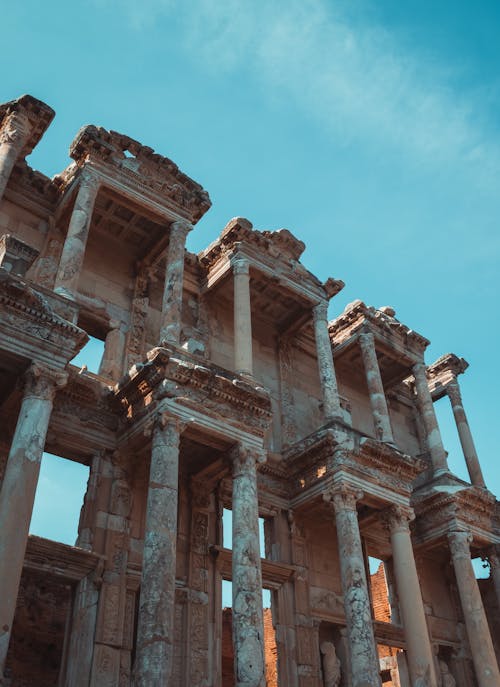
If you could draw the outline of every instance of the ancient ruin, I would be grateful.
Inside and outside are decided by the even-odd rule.
[[[55,116],[49,106],[28,95],[0,106],[0,476],[0,669],[2,684],[12,687],[220,687],[272,687],[498,687],[500,646],[500,509],[485,483],[460,394],[459,378],[468,366],[464,359],[449,353],[428,366],[423,358],[429,341],[400,321],[391,307],[374,308],[356,300],[331,322],[327,316],[328,303],[344,286],[333,277],[322,283],[299,262],[305,245],[288,230],[259,231],[243,218],[230,219],[217,240],[197,255],[184,250],[187,234],[211,206],[207,192],[168,159],[127,136],[95,126],[81,128],[69,149],[73,163],[52,179],[30,168],[25,160]],[[75,546],[28,535],[43,450],[90,468]],[[466,482],[450,473],[433,402],[448,395],[471,481]],[[98,375],[70,363],[90,336],[105,342]],[[232,547],[223,542],[223,510],[232,511]],[[477,581],[471,559],[484,558],[491,577]],[[223,612],[222,580],[232,581],[232,609]],[[271,610],[263,610],[262,587],[271,593]],[[260,522],[264,522],[265,542],[259,542]]]

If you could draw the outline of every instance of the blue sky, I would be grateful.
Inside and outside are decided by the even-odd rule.
[[[229,218],[243,214],[259,229],[288,228],[308,244],[302,261],[321,278],[332,276],[345,280],[346,288],[330,305],[331,318],[357,297],[375,306],[393,305],[402,321],[431,339],[427,362],[450,350],[468,359],[471,367],[462,378],[463,397],[488,485],[500,493],[500,471],[494,432],[500,419],[496,352],[500,335],[499,310],[500,125],[498,115],[500,96],[500,4],[420,0],[247,2],[192,0],[176,3],[171,0],[101,0],[41,3],[27,0],[2,7],[2,43],[7,62],[0,85],[1,101],[28,92],[52,105],[58,114],[30,163],[50,175],[66,167],[68,146],[81,124],[94,123],[126,133],[170,157],[209,191],[214,206],[189,237],[189,249],[198,251],[216,237]],[[449,416],[442,424],[451,464],[463,473],[463,462]],[[440,406],[440,417],[450,409]]]

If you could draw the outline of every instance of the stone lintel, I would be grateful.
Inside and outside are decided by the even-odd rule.
[[[110,176],[126,186],[137,187],[146,197],[150,194],[166,201],[167,205],[177,207],[180,214],[193,223],[197,222],[212,205],[208,194],[200,185],[181,171],[173,161],[155,152],[152,148],[145,146],[125,135],[88,124],[80,130],[70,146],[70,155],[79,167],[89,162],[95,163],[96,167],[102,166]],[[73,171],[70,167],[61,177],[64,184],[69,183]]]
[[[427,377],[433,401],[437,401],[445,395],[447,386],[456,379],[459,375],[464,373],[469,366],[468,362],[464,359],[452,353],[447,353],[426,368]]]
[[[358,335],[362,332],[371,332],[380,343],[384,344],[386,349],[396,351],[403,361],[410,366],[423,357],[423,353],[430,342],[425,338],[396,319],[391,313],[395,313],[393,309],[386,307],[379,309],[367,305],[360,300],[356,300],[346,306],[343,313],[333,320],[329,325],[330,337],[335,348],[346,348],[354,344]]]
[[[30,534],[28,538],[26,553],[23,568],[30,571],[39,573],[73,583],[82,579],[94,570],[98,570],[103,560],[101,556],[90,551],[50,540]]]
[[[484,489],[468,485],[455,478],[450,476],[447,485],[437,485],[430,488],[420,489],[413,495],[411,503],[416,515],[415,539],[418,544],[429,543],[435,544],[442,542],[451,530],[462,529],[471,531],[478,546],[484,546],[491,541],[491,523],[496,501],[494,495]]]
[[[31,153],[38,143],[47,129],[55,115],[55,111],[46,104],[30,95],[23,95],[16,99],[5,103],[0,104],[0,130],[6,118],[15,113],[20,113],[28,118],[30,127],[30,133],[24,145],[21,155],[25,157]]]
[[[25,357],[30,360],[37,360],[56,366],[64,367],[70,359],[74,357],[85,344],[88,339],[87,334],[73,323],[77,319],[78,307],[49,290],[25,280],[4,270],[0,270],[0,337],[1,347],[17,355]]]

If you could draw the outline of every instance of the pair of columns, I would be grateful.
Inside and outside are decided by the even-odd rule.
[[[74,300],[77,292],[79,278],[81,273],[94,206],[101,183],[97,174],[85,166],[81,173],[79,187],[62,252],[54,288],[55,292]],[[160,330],[160,341],[178,344],[180,339],[185,245],[187,234],[192,228],[191,224],[183,220],[176,220],[170,226],[170,231],[162,306]]]
[[[363,498],[363,493],[355,490],[344,484],[340,484],[324,495],[325,500],[332,504],[335,515],[348,644],[350,652],[350,664],[353,687],[377,687],[381,685],[378,653],[373,630],[373,621],[365,565],[365,560],[359,528],[356,503]],[[411,511],[396,506],[388,509],[383,515],[385,523],[390,533],[395,575],[407,648],[408,666],[413,684],[424,684],[428,687],[437,687],[434,663],[409,530],[409,522],[413,516]]]
[[[20,411],[10,451],[0,494],[0,587],[2,591],[0,595],[0,678],[3,673],[11,634],[29,529],[42,456],[54,398],[57,388],[66,385],[67,374],[33,363],[25,376],[25,387]]]
[[[179,458],[179,444],[183,425],[174,417],[162,414],[155,422],[152,435],[151,462],[147,503],[142,573],[134,677],[135,687],[149,687],[153,685],[173,685],[174,624]],[[265,679],[262,604],[262,584],[259,542],[256,462],[262,461],[262,454],[238,445],[232,452],[233,478],[233,549],[232,560],[233,596],[233,636],[237,687],[264,687]]]

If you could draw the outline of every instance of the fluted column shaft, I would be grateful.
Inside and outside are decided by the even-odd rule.
[[[380,687],[379,660],[373,630],[373,622],[356,506],[356,501],[362,498],[362,493],[353,491],[342,485],[326,493],[324,498],[333,504],[335,514],[339,554],[340,569],[351,666],[352,687]]]
[[[418,680],[425,678],[427,687],[438,687],[435,669],[433,653],[426,621],[424,608],[410,535],[409,522],[414,516],[413,511],[406,511],[394,505],[384,513],[385,523],[390,532],[393,560],[393,566],[396,582],[406,644],[409,670],[413,684],[418,684]]]
[[[231,261],[233,274],[234,290],[234,349],[235,371],[241,374],[253,375],[252,327],[251,314],[249,261],[240,256],[236,255]]]
[[[479,687],[491,687],[495,685],[500,685],[500,674],[479,587],[475,576],[471,560],[469,543],[472,539],[470,533],[462,531],[453,531],[448,534],[448,538],[460,599],[476,675]]]
[[[34,363],[26,375],[26,383],[21,407],[10,451],[0,495],[0,677],[3,672],[11,633],[23,563],[44,446],[56,389],[66,383],[67,377],[66,373],[58,372]]]
[[[434,471],[442,471],[448,469],[446,452],[443,445],[432,399],[428,385],[426,373],[426,367],[424,362],[419,362],[414,365],[413,370],[416,391],[426,435],[427,447],[429,451]]]
[[[331,343],[328,330],[328,319],[327,315],[328,305],[327,301],[322,301],[313,308],[313,320],[320,380],[323,398],[323,405],[325,420],[338,419],[342,418],[340,399],[335,371]]]
[[[259,541],[258,504],[256,462],[263,460],[263,456],[242,446],[236,446],[232,453],[233,475],[232,500],[232,554],[233,638],[236,687],[265,687],[264,638],[262,600],[262,579]]]
[[[160,341],[179,345],[180,340],[183,290],[184,262],[185,248],[187,234],[191,231],[192,225],[185,221],[176,221],[171,224],[164,286],[160,333]]]
[[[446,386],[446,392],[450,400],[453,414],[455,419],[456,425],[470,478],[472,484],[481,487],[485,487],[485,484],[478,457],[469,425],[463,406],[459,384],[456,378]]]
[[[86,247],[93,210],[99,187],[99,181],[96,175],[86,168],[81,174],[79,187],[62,252],[54,287],[55,292],[73,300],[75,299],[78,287],[78,283],[83,264]]]
[[[23,148],[27,141],[31,129],[27,115],[21,112],[13,112],[7,116],[0,131],[0,200],[2,199],[11,174],[15,164]]]
[[[366,377],[376,434],[377,438],[382,441],[393,443],[393,437],[388,408],[376,352],[374,335],[370,332],[360,334],[359,339],[360,346]]]
[[[174,627],[176,560],[178,492],[179,445],[181,427],[176,419],[161,415],[153,427],[149,483],[147,500],[144,544],[134,677],[135,687],[149,687],[156,685],[173,686],[172,675],[174,644]]]

